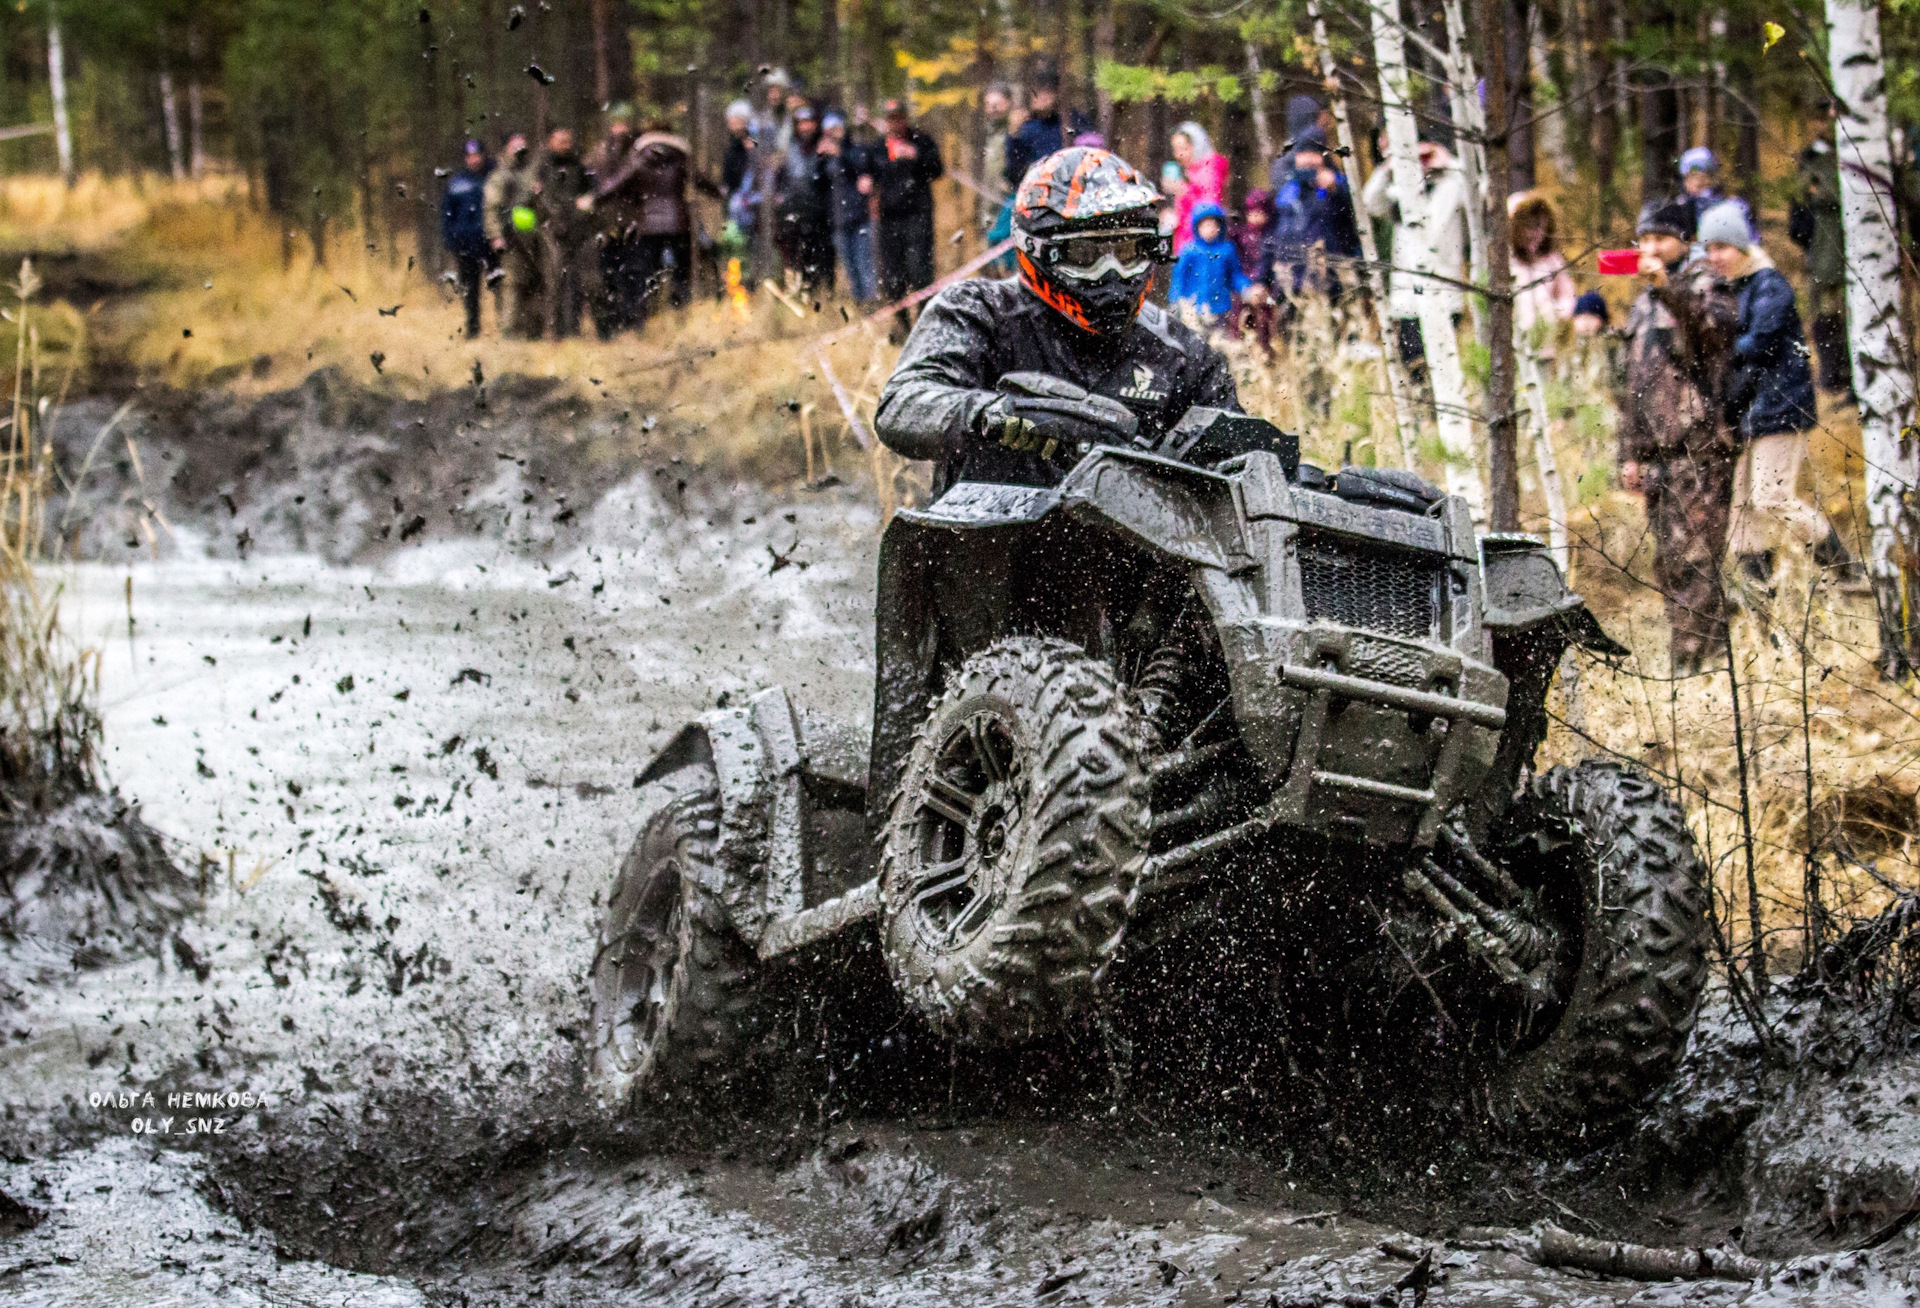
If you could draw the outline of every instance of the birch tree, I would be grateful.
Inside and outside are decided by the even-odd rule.
[[[50,4],[48,34],[48,61],[56,146],[59,170],[64,181],[71,187],[74,182],[73,152],[68,112],[68,101],[61,33],[57,13]]]
[[[1475,73],[1460,0],[1445,0],[1444,11],[1448,36],[1447,62],[1449,103],[1459,148],[1457,153],[1469,194],[1468,223],[1470,281],[1485,286],[1488,273],[1485,224],[1485,208],[1487,200],[1485,153],[1485,116],[1477,92],[1478,80]],[[1477,297],[1468,298],[1475,319],[1477,335],[1483,344],[1488,343],[1487,328]]]
[[[1485,522],[1485,499],[1476,464],[1472,423],[1454,325],[1433,279],[1434,258],[1424,177],[1418,157],[1418,133],[1411,105],[1410,80],[1397,0],[1369,0],[1382,110],[1388,136],[1391,191],[1400,211],[1394,250],[1394,276],[1411,278],[1436,411],[1436,423],[1445,460],[1444,481],[1447,492],[1466,498],[1476,522]]]
[[[188,176],[178,102],[170,70],[162,68],[158,76],[164,134],[169,156],[171,175],[174,181],[182,181]]]
[[[1412,403],[1412,385],[1397,352],[1397,336],[1372,223],[1365,214],[1358,215],[1357,225],[1369,295],[1374,309],[1381,347],[1381,359],[1393,408],[1403,467],[1416,471],[1415,448],[1418,426]],[[1361,152],[1357,149],[1344,93],[1340,89],[1338,74],[1318,0],[1306,0],[1320,65],[1336,127],[1338,145],[1356,170],[1350,182],[1357,198]]]
[[[1884,65],[1877,0],[1826,0],[1830,73],[1838,104],[1836,135],[1846,259],[1846,294],[1854,388],[1859,400],[1871,536],[1869,562],[1880,618],[1882,672],[1892,677],[1915,669],[1913,614],[1916,608],[1912,561],[1920,554],[1920,529],[1912,498],[1920,472],[1920,438],[1914,431],[1914,388],[1901,312],[1901,288]]]

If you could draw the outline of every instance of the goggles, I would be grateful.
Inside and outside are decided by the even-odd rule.
[[[1096,281],[1113,271],[1125,279],[1140,276],[1155,262],[1166,262],[1170,257],[1170,237],[1153,230],[1117,230],[1080,233],[1056,237],[1026,237],[1023,247],[1050,271],[1075,280]]]

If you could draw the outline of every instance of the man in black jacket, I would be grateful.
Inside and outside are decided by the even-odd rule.
[[[1060,75],[1053,65],[1043,62],[1036,67],[1029,86],[1027,112],[1019,126],[1006,137],[1003,177],[1009,189],[1017,189],[1031,164],[1070,146],[1076,137],[1094,130],[1094,124],[1077,110],[1070,114],[1064,113],[1059,104]]]
[[[930,183],[943,175],[944,167],[937,144],[928,134],[910,125],[906,105],[895,99],[885,103],[886,135],[874,150],[871,166],[878,198],[880,297],[889,302],[930,284],[934,278],[933,243],[934,202]]]
[[[1056,484],[1086,445],[1130,443],[1130,429],[1150,435],[1168,430],[1195,404],[1239,411],[1236,388],[1225,359],[1189,328],[1146,300],[1155,262],[1166,262],[1169,240],[1156,229],[1156,190],[1123,160],[1103,149],[1073,148],[1052,155],[1018,191],[1014,211],[1019,278],[963,280],[936,295],[914,329],[880,398],[876,427],[883,442],[905,457],[935,461],[935,494],[961,479],[1042,486]],[[1016,379],[1003,391],[1003,377],[1038,372],[1066,384],[1045,395]]]

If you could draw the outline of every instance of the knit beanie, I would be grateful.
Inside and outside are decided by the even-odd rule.
[[[1655,199],[1647,202],[1642,208],[1635,229],[1636,237],[1654,234],[1671,236],[1683,241],[1693,241],[1695,230],[1695,213],[1692,204],[1685,200],[1669,200]]]
[[[1725,202],[1710,207],[1700,216],[1696,239],[1702,244],[1725,244],[1745,252],[1750,248],[1751,240],[1745,214],[1737,203]]]

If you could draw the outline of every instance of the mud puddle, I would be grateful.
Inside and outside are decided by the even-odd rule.
[[[1821,1264],[1798,1284],[1646,1287],[1536,1267],[1511,1237],[1463,1239],[1457,1223],[1489,1204],[1364,1197],[1229,1137],[1090,1121],[1037,1104],[982,1121],[896,1116],[836,1121],[823,1104],[780,1104],[737,1120],[608,1122],[583,1086],[584,972],[603,888],[657,796],[632,786],[637,770],[687,715],[777,681],[809,707],[866,723],[876,519],[868,501],[846,490],[785,496],[736,486],[666,486],[645,470],[617,485],[543,552],[504,538],[436,539],[344,567],[301,554],[231,558],[183,521],[170,560],[74,566],[65,576],[67,621],[102,652],[109,769],[207,885],[205,907],[164,954],[32,988],[0,1014],[1,1192],[45,1217],[0,1218],[0,1289],[10,1303],[1002,1304],[1336,1303],[1388,1293],[1431,1247],[1429,1301],[1467,1303],[1906,1302],[1914,1245],[1903,1235],[1863,1261]],[[1663,1195],[1670,1243],[1727,1239],[1741,1196],[1695,1179],[1696,1192]],[[1697,1121],[1688,1148],[1744,1149],[1753,1117],[1738,1109],[1718,1137]],[[1520,1176],[1503,1220],[1539,1215],[1541,1170]],[[1565,1181],[1566,1197],[1615,1182],[1609,1173]]]

